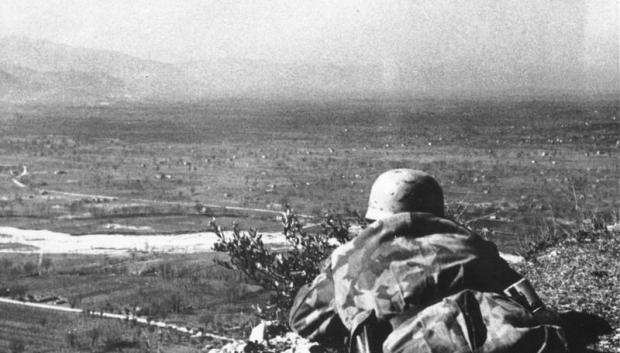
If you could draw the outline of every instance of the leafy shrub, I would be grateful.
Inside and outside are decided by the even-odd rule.
[[[262,240],[262,235],[255,230],[250,230],[243,233],[239,230],[237,224],[233,224],[231,234],[227,236],[222,229],[214,221],[210,222],[218,238],[213,250],[229,254],[229,261],[216,260],[221,266],[243,272],[249,280],[273,292],[270,309],[268,307],[264,315],[274,317],[280,309],[288,309],[292,304],[295,295],[300,287],[309,282],[320,273],[322,263],[336,246],[345,242],[350,239],[350,222],[331,215],[326,215],[317,232],[308,232],[304,229],[304,225],[291,210],[287,209],[282,215],[283,234],[289,246],[284,250],[272,250],[266,247]]]

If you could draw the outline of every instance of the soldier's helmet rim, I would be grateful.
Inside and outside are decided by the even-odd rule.
[[[365,217],[370,220],[377,220],[401,212],[427,212],[442,217],[444,216],[444,203],[442,190],[435,178],[423,171],[414,169],[401,168],[389,170],[379,175],[373,184],[370,192],[367,211]]]

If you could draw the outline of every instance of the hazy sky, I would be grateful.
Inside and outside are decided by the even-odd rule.
[[[405,71],[410,74],[431,67],[460,72],[465,67],[471,75],[487,75],[494,80],[510,79],[517,76],[535,76],[553,66],[555,81],[566,75],[594,75],[608,80],[618,75],[620,0],[393,0],[366,1],[362,0],[249,0],[243,1],[213,0],[0,0],[0,35],[17,34],[83,47],[118,50],[138,57],[173,62],[229,57],[260,59],[282,62],[331,62],[345,64],[381,64],[387,75],[393,75],[395,79]]]

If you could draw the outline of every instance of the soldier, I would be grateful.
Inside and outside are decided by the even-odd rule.
[[[495,245],[444,216],[444,205],[442,189],[434,178],[423,172],[410,169],[395,169],[380,175],[372,186],[366,218],[372,223],[356,237],[333,252],[323,271],[312,283],[301,288],[290,313],[290,325],[298,333],[327,347],[345,348],[350,352],[563,352],[568,350],[565,336],[556,315],[545,307],[528,281],[512,269],[500,256]]]

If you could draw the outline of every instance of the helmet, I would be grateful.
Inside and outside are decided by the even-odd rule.
[[[382,174],[375,180],[370,192],[368,208],[365,217],[370,220],[375,220],[383,218],[399,212],[427,212],[440,217],[444,217],[444,207],[443,192],[437,181],[430,175],[422,171],[411,169],[393,169]]]

